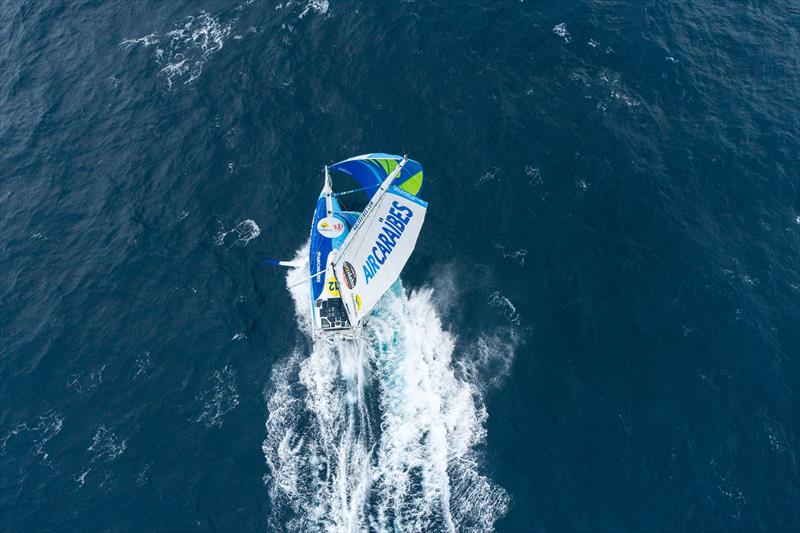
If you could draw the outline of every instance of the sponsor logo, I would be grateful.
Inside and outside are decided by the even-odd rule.
[[[317,231],[324,237],[332,239],[338,237],[344,233],[345,225],[342,221],[332,216],[320,219],[317,225]]]
[[[398,201],[394,200],[389,210],[389,214],[383,219],[379,219],[384,225],[373,246],[369,255],[362,266],[366,285],[376,275],[391,253],[402,236],[410,220],[414,214],[411,208],[403,205]]]
[[[355,296],[356,310],[359,311],[360,311],[362,306],[362,302],[360,296],[361,295],[356,294]]]
[[[345,261],[342,266],[346,284],[349,289],[353,289],[356,285],[357,281],[356,269],[349,262]]]

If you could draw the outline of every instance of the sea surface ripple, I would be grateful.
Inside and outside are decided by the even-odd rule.
[[[797,531],[800,514],[800,8],[795,0],[724,2],[701,0],[460,1],[214,0],[161,2],[6,0],[0,14],[0,531],[297,531],[310,529],[424,531]],[[425,165],[429,215],[414,255],[359,346],[311,346],[297,295],[287,288],[285,273],[262,265],[262,258],[289,258],[304,246],[324,164],[375,150],[409,154]]]

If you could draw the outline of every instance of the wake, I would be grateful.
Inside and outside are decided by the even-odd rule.
[[[267,396],[267,436],[262,446],[268,468],[266,482],[272,503],[269,521],[271,530],[304,531],[487,531],[507,511],[508,494],[480,472],[480,448],[485,438],[486,411],[477,386],[458,376],[479,373],[455,372],[453,362],[455,339],[444,330],[434,307],[431,289],[410,293],[398,282],[384,297],[365,327],[366,340],[318,342],[309,349],[299,348],[274,368]],[[300,328],[308,329],[306,310],[310,302],[305,284],[292,290]],[[304,276],[298,269],[287,276],[289,286]]]

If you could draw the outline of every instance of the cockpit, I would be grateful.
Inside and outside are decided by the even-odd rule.
[[[323,330],[331,330],[350,329],[350,325],[344,305],[340,298],[330,298],[323,300],[319,300],[315,303],[319,309],[320,322]]]

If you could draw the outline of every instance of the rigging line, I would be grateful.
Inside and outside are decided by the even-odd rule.
[[[353,193],[362,191],[373,188],[378,187],[378,185],[373,185],[369,186],[345,191],[336,193],[333,194],[333,196],[338,198],[338,197],[346,195]]]
[[[293,288],[309,281],[319,275],[323,273],[327,272],[330,267],[328,265],[326,268],[308,277],[302,278],[304,279],[299,282],[297,282],[292,284],[288,286],[289,289]]]

